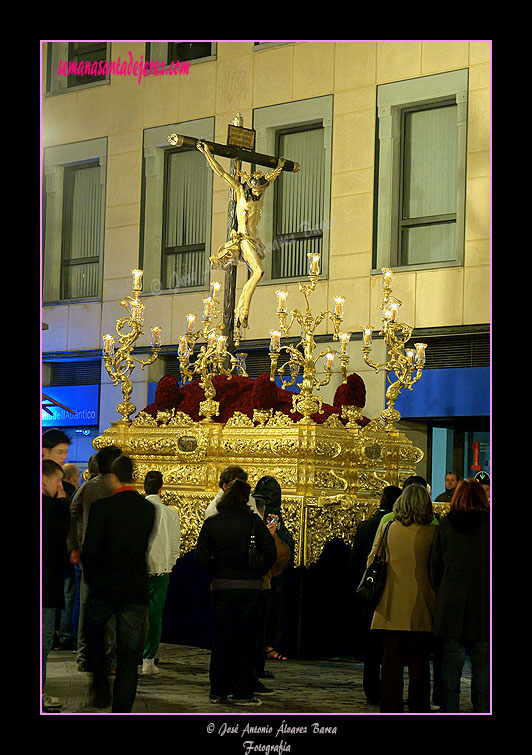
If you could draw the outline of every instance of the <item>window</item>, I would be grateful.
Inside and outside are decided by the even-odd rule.
[[[332,113],[332,95],[255,109],[253,125],[256,131],[255,150],[263,154],[276,155],[298,162],[302,169],[296,173],[282,172],[273,185],[265,194],[263,214],[258,234],[266,247],[264,283],[280,280],[300,280],[308,275],[308,251],[321,252],[321,277],[326,277],[328,272],[329,226],[331,185]]]
[[[274,235],[272,247],[271,276],[277,278],[305,277],[308,273],[308,253],[313,252],[322,253],[323,243],[323,217],[324,169],[323,127],[319,125],[313,128],[277,133],[277,155],[286,156],[304,166],[305,170],[301,174],[289,175],[283,172],[275,182],[274,213]]]
[[[146,60],[151,61],[163,61],[168,65],[173,62],[180,61],[198,62],[199,63],[216,59],[217,43],[213,42],[148,42],[146,46]]]
[[[205,194],[207,187],[207,176],[204,157],[197,151],[168,150],[165,154],[165,191],[162,258],[162,280],[164,289],[182,288],[204,286],[206,279],[205,256]]]
[[[378,105],[375,205],[377,209],[374,236],[374,269],[384,266],[418,268],[462,264],[464,247],[465,202],[466,126],[468,71],[463,70],[378,86]]]
[[[65,167],[64,173],[61,290],[61,299],[72,299],[98,296],[99,288],[100,247],[102,232],[100,168],[98,164],[89,164]]]
[[[184,290],[208,288],[209,281],[212,202],[212,171],[201,153],[194,149],[177,149],[168,144],[168,136],[174,133],[214,141],[214,117],[146,129],[144,135],[143,189],[142,193],[140,266],[144,271],[144,292],[158,293],[162,290],[178,292]]]
[[[104,68],[103,64],[110,59],[111,44],[107,42],[50,42],[47,46],[47,75],[46,90],[47,94],[55,94],[76,88],[107,84],[110,80],[108,71]]]
[[[104,239],[105,195],[107,139],[103,138],[48,148],[44,150],[43,203],[43,301],[48,304],[67,300],[98,298],[101,294]]]

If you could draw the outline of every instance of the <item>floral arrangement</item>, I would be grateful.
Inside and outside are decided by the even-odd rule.
[[[237,411],[241,412],[251,418],[255,409],[271,409],[285,413],[296,422],[303,418],[299,412],[291,413],[293,392],[281,388],[271,381],[268,373],[263,373],[255,379],[234,375],[230,379],[219,375],[212,378],[213,385],[216,391],[216,399],[220,404],[220,414],[214,419],[223,424]],[[197,379],[181,387],[174,376],[167,375],[160,380],[156,389],[154,402],[143,410],[155,418],[158,411],[167,411],[173,408],[188,415],[195,421],[200,421],[199,405],[204,399],[204,392]],[[321,423],[336,413],[344,424],[348,421],[341,417],[342,405],[364,406],[366,395],[364,382],[358,374],[354,373],[348,377],[346,384],[340,385],[336,391],[333,405],[322,404],[323,414],[315,413],[311,418],[317,423]],[[362,427],[370,421],[364,416],[358,423]]]

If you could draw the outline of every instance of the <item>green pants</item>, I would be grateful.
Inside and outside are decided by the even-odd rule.
[[[162,617],[169,581],[170,574],[167,573],[159,575],[151,575],[148,577],[149,597],[148,629],[146,635],[143,654],[143,658],[151,659],[155,657],[157,650],[159,646],[162,632]]]

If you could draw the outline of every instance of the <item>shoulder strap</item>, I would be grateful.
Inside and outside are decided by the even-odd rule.
[[[376,556],[380,554],[381,549],[384,550],[386,544],[388,532],[390,526],[393,522],[395,520],[388,521],[381,536],[381,538],[376,552]]]

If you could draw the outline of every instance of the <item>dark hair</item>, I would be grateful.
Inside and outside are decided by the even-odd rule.
[[[481,484],[476,480],[472,479],[466,479],[459,483],[450,502],[450,511],[454,513],[468,511],[485,511],[489,510],[489,502],[485,491]]]
[[[457,479],[457,481],[460,481],[461,477],[459,473],[453,470],[450,470],[446,472],[446,475],[454,475]]]
[[[47,458],[42,460],[42,475],[46,477],[51,477],[51,476],[59,473],[63,478],[63,469],[58,463],[51,459]]]
[[[147,495],[158,494],[163,484],[163,478],[161,472],[157,470],[150,470],[146,475],[144,482],[144,489]]]
[[[384,511],[391,512],[394,504],[397,499],[401,494],[401,490],[398,486],[391,485],[384,488],[382,494],[380,501],[379,510]]]
[[[42,434],[42,448],[50,449],[54,448],[60,444],[65,444],[70,445],[71,441],[69,437],[62,431],[57,429],[51,429]]]
[[[224,484],[227,485],[231,482],[236,479],[243,481],[247,481],[248,477],[247,472],[237,465],[230,465],[221,472],[219,480],[219,487],[222,488]]]
[[[121,455],[113,461],[111,468],[111,472],[116,475],[116,476],[121,483],[131,483],[133,480],[133,462],[127,455]]]
[[[228,484],[226,489],[217,504],[218,511],[237,510],[241,510],[251,511],[248,505],[249,498],[251,490],[251,486],[244,481],[237,478]]]
[[[114,445],[110,445],[98,451],[95,458],[98,468],[99,474],[107,474],[111,472],[113,463],[122,453],[120,449]]]
[[[424,486],[426,489],[427,485],[427,481],[423,477],[416,475],[412,475],[404,480],[402,488],[404,492],[405,488],[412,484],[416,484]]]

